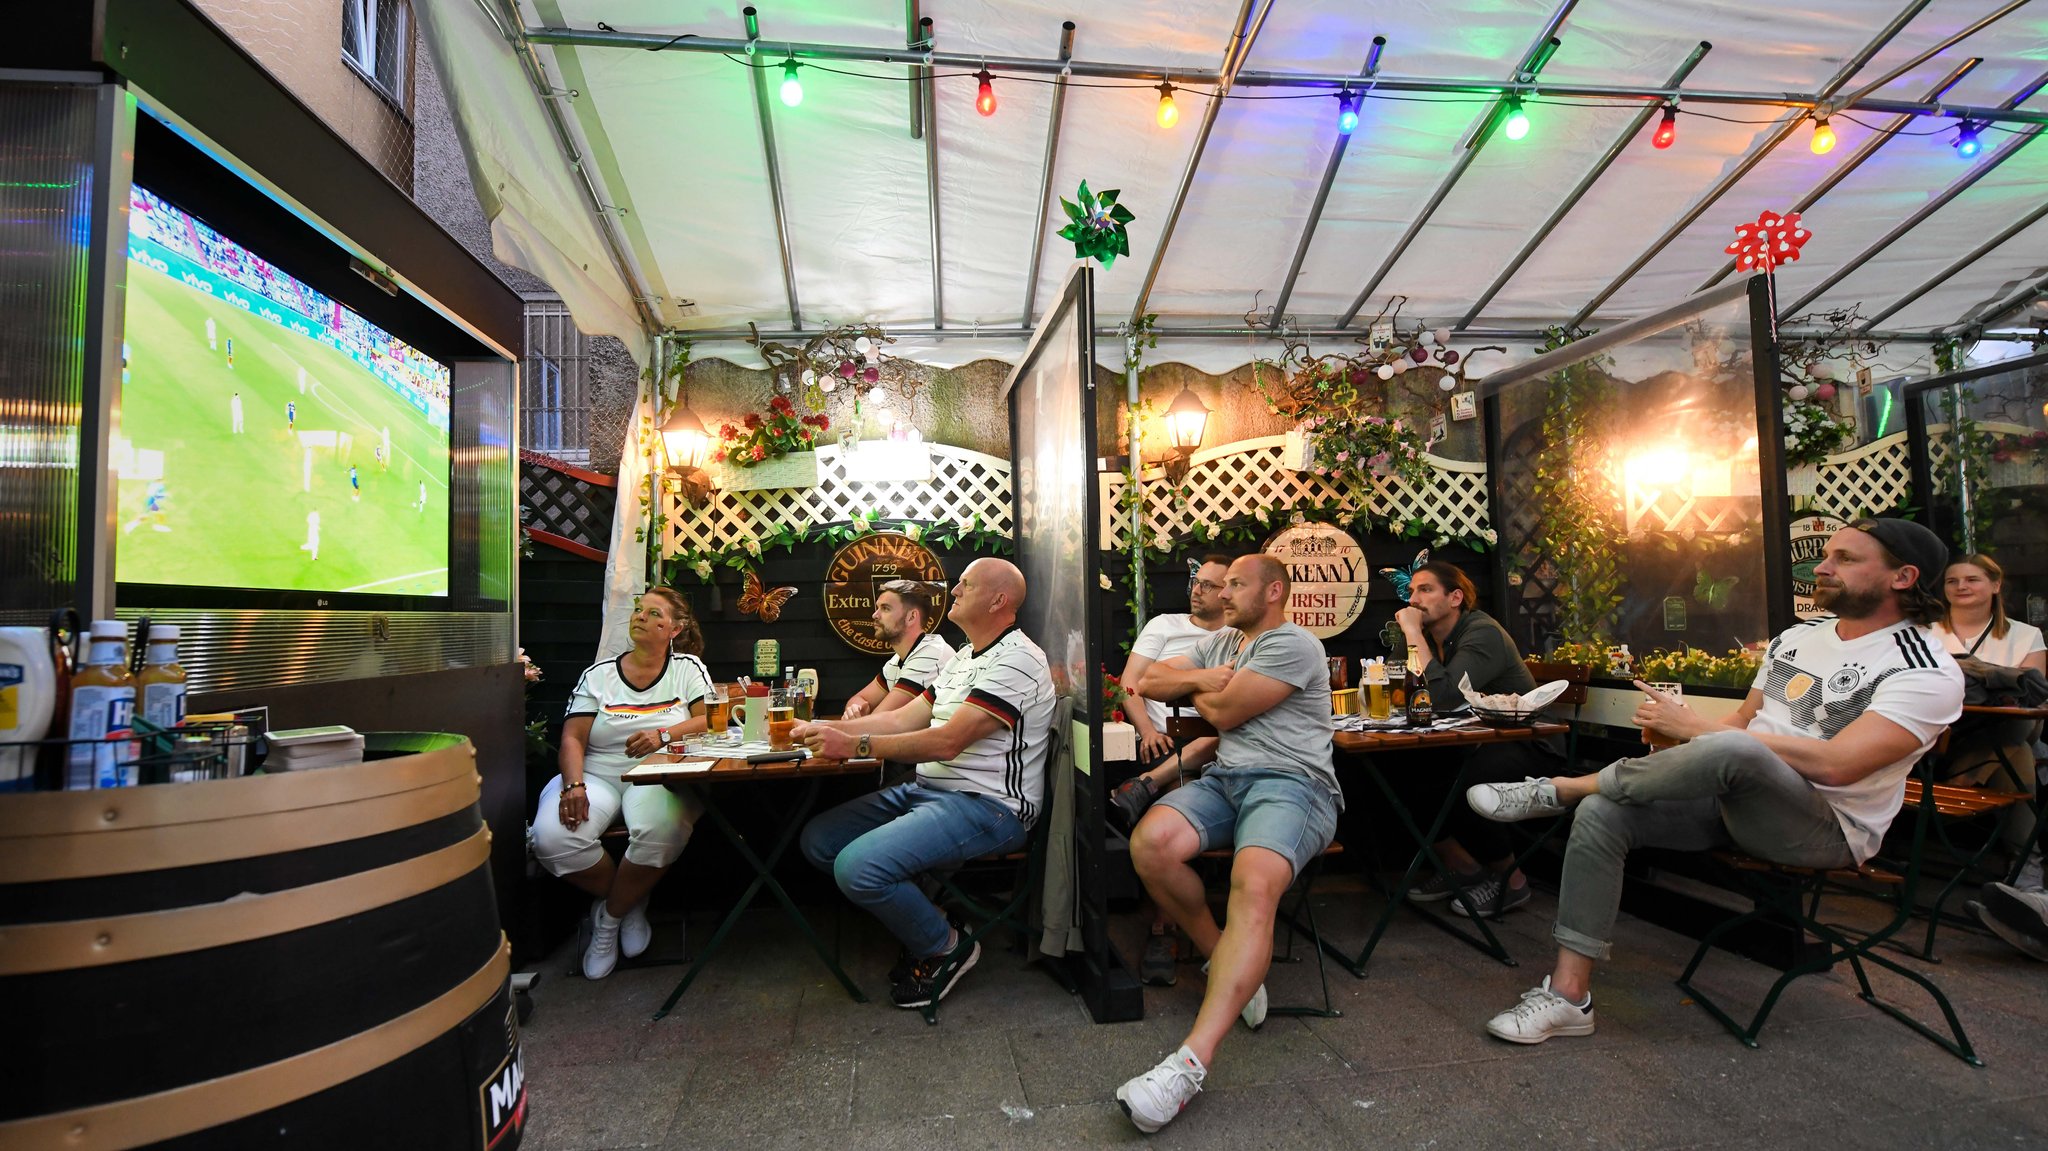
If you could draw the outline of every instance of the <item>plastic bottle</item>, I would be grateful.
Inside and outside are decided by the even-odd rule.
[[[178,642],[181,636],[179,627],[172,625],[151,625],[148,632],[145,662],[137,680],[141,715],[149,724],[159,728],[177,727],[184,722],[186,707],[186,672],[178,661]]]
[[[136,700],[136,683],[126,667],[127,627],[118,620],[100,620],[91,625],[89,650],[71,680],[72,696],[69,723],[69,738],[79,741],[68,750],[66,790],[86,790],[137,785],[138,780],[135,749],[131,743],[105,741],[131,733]]]
[[[46,736],[54,711],[57,691],[50,641],[44,629],[33,627],[0,627],[0,743],[32,744]],[[0,792],[34,788],[37,749],[33,746],[0,747]]]

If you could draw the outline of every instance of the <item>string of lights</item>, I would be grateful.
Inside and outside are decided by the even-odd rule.
[[[1077,81],[1064,77],[1006,74],[999,77],[1006,83],[1065,84],[1075,88],[1153,90],[1160,92],[1154,119],[1161,129],[1172,129],[1180,117],[1175,95],[1183,94],[1214,100],[1336,100],[1338,107],[1336,130],[1346,137],[1356,130],[1365,100],[1448,105],[1496,105],[1505,97],[1505,111],[1499,123],[1501,134],[1511,142],[1526,139],[1531,129],[1529,107],[1640,109],[1642,101],[1636,98],[1524,95],[1520,92],[1492,93],[1401,94],[1376,91],[1371,78],[1361,78],[1356,89],[1286,93],[1226,92],[1174,85],[1169,78],[1159,83]],[[721,52],[723,58],[744,68],[782,71],[780,96],[785,106],[798,107],[804,99],[799,70],[811,69],[821,73],[880,82],[915,83],[945,79],[976,80],[975,111],[983,117],[994,117],[1000,105],[994,86],[998,75],[985,66],[975,71],[931,72],[918,76],[873,73],[839,68],[789,55],[778,61],[758,62]],[[1981,153],[1984,131],[2030,135],[2038,129],[1961,119],[1953,123],[1925,130],[1891,129],[1890,135],[1920,137],[1952,136],[1951,145],[1960,159],[1972,159]],[[1687,115],[1725,123],[1765,125],[1782,122],[1783,116],[1763,118],[1733,117],[1682,107],[1682,100],[1664,102],[1651,146],[1662,151],[1677,142],[1677,117]],[[1809,148],[1816,156],[1831,152],[1837,142],[1833,117],[1873,132],[1887,129],[1844,112],[1807,113],[1815,122]],[[675,42],[646,49],[655,52]]]

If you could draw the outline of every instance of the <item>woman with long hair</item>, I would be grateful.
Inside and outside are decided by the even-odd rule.
[[[541,792],[533,827],[535,855],[546,869],[593,896],[590,939],[582,958],[583,974],[593,980],[609,975],[621,955],[630,959],[644,951],[652,938],[645,907],[651,891],[686,846],[702,805],[689,790],[623,784],[620,777],[643,760],[706,728],[706,704],[715,686],[701,659],[703,636],[684,597],[672,589],[656,586],[641,594],[628,624],[633,649],[584,670],[571,696],[559,753],[559,774]],[[601,834],[622,814],[629,837],[622,862],[615,864],[599,843]]]
[[[1973,657],[1999,666],[2028,668],[2048,674],[2048,645],[2040,628],[2008,618],[2002,598],[2003,568],[1989,556],[1969,553],[1948,565],[1943,580],[1947,609],[1934,629],[1952,655]]]

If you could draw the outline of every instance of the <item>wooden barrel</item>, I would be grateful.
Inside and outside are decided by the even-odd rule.
[[[512,1151],[525,1125],[525,1096],[517,1024],[508,988],[509,953],[494,901],[473,747],[460,735],[400,734],[368,737],[370,761],[358,766],[134,789],[0,796],[0,1001],[8,1018],[0,1040],[0,1148],[422,1147]]]

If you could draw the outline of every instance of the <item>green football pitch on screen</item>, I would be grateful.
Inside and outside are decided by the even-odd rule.
[[[130,259],[123,388],[114,462],[119,478],[118,580],[129,583],[407,595],[448,594],[449,452],[447,435],[397,392],[341,351]]]

